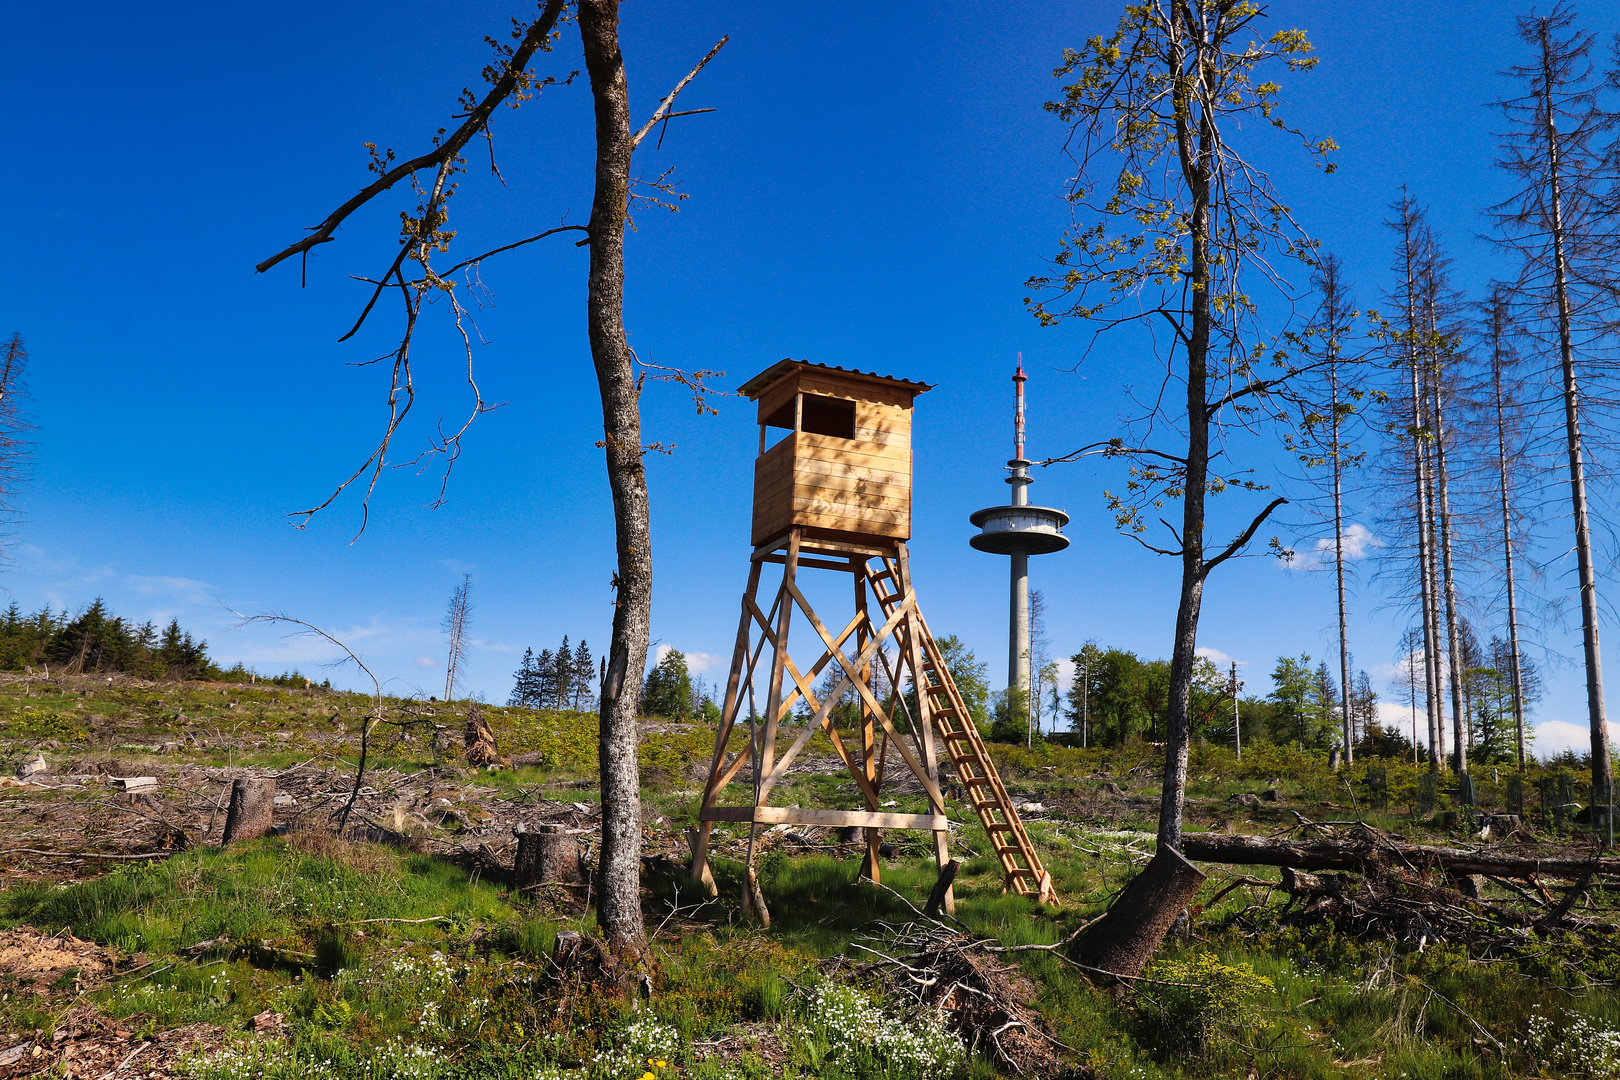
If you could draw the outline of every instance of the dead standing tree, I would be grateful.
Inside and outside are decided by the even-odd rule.
[[[1311,261],[1314,248],[1281,204],[1268,179],[1228,141],[1228,130],[1251,118],[1300,138],[1309,156],[1324,163],[1334,143],[1304,139],[1279,116],[1279,85],[1256,77],[1261,68],[1310,69],[1316,62],[1303,32],[1288,29],[1263,38],[1256,28],[1265,10],[1241,0],[1156,0],[1128,8],[1113,36],[1093,38],[1080,52],[1069,50],[1056,76],[1071,81],[1047,108],[1070,125],[1070,151],[1078,166],[1069,197],[1076,221],[1060,242],[1055,272],[1029,280],[1031,292],[1056,294],[1029,304],[1044,326],[1072,317],[1094,320],[1100,332],[1139,321],[1165,333],[1162,390],[1137,419],[1130,440],[1118,438],[1076,451],[1125,458],[1131,469],[1125,492],[1108,496],[1121,529],[1155,552],[1180,559],[1182,571],[1171,666],[1165,767],[1158,830],[1159,854],[1079,948],[1093,958],[1089,942],[1129,941],[1130,948],[1097,965],[1126,975],[1146,961],[1203,876],[1180,857],[1197,629],[1205,581],[1212,570],[1243,551],[1282,499],[1274,499],[1227,543],[1208,546],[1206,498],[1230,488],[1263,489],[1239,469],[1213,467],[1234,427],[1253,431],[1299,411],[1292,383],[1315,362],[1300,365],[1270,346],[1259,324],[1258,289],[1290,305],[1294,296],[1272,259]],[[1180,529],[1163,522],[1175,547],[1149,545],[1143,517],[1175,498],[1183,504]],[[1167,430],[1178,441],[1168,448],[1152,444]]]
[[[1506,70],[1521,92],[1498,103],[1509,126],[1501,135],[1499,165],[1521,183],[1517,192],[1490,210],[1500,230],[1497,242],[1520,259],[1518,275],[1504,294],[1521,332],[1557,358],[1583,635],[1594,806],[1613,785],[1599,636],[1599,608],[1586,472],[1591,432],[1583,429],[1581,412],[1594,404],[1579,382],[1605,366],[1596,355],[1614,329],[1614,133],[1618,115],[1603,106],[1599,95],[1620,85],[1614,74],[1606,84],[1596,76],[1590,57],[1596,36],[1575,26],[1575,11],[1561,2],[1549,14],[1522,16],[1518,21],[1519,38],[1529,47],[1530,57]]]
[[[547,0],[531,23],[514,22],[512,46],[490,40],[497,54],[483,74],[491,88],[480,98],[467,89],[462,95],[463,123],[446,137],[441,128],[428,152],[395,166],[393,152],[372,152],[375,181],[331,213],[310,235],[257,265],[260,272],[326,241],[349,215],[408,178],[418,198],[415,213],[402,213],[402,243],[385,273],[371,281],[375,290],[347,338],[356,332],[384,293],[393,290],[403,301],[404,330],[393,356],[388,425],[371,456],[321,504],[297,515],[307,520],[368,472],[367,499],[380,477],[389,447],[414,399],[409,348],[424,301],[444,296],[466,346],[474,410],[462,427],[433,441],[428,455],[444,455],[446,483],[469,424],[487,408],[472,376],[471,346],[451,275],[504,252],[567,231],[583,231],[590,256],[587,292],[587,330],[602,400],[605,456],[616,524],[615,616],[598,711],[603,838],[597,879],[598,917],[612,954],[633,967],[643,963],[646,945],[639,891],[641,835],[636,715],[649,638],[652,575],[650,518],[639,410],[640,381],[623,323],[624,235],[632,200],[631,160],[638,144],[662,121],[707,110],[671,111],[677,96],[726,43],[725,37],[674,87],[640,129],[630,129],[627,79],[618,39],[618,0],[579,0],[577,18],[595,106],[595,191],[589,225],[556,227],[497,247],[438,272],[431,265],[432,256],[448,249],[454,234],[446,229],[446,203],[465,164],[461,154],[468,142],[482,135],[494,147],[489,121],[500,104],[515,107],[557,79],[531,73],[529,62],[553,46],[566,0]],[[682,382],[702,399],[707,372],[688,373],[659,369],[652,377]],[[407,281],[403,268],[408,258],[419,268],[419,276]],[[418,179],[419,172],[432,175],[426,187]]]
[[[471,609],[470,596],[471,573],[465,574],[462,581],[453,592],[444,621],[444,626],[448,640],[447,675],[444,696],[444,702],[453,701],[453,693],[461,665],[465,659],[466,644],[465,632]]]

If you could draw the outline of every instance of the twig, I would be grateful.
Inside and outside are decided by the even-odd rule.
[[[113,860],[137,860],[169,858],[178,852],[157,852],[137,854],[113,854],[90,852],[65,852],[49,851],[27,848],[7,849],[0,854],[26,854],[44,857],[87,859],[91,858]]]

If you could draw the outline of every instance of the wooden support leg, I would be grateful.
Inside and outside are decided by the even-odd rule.
[[[692,879],[704,889],[711,898],[718,897],[718,889],[709,866],[707,857],[709,848],[712,822],[702,821],[697,828],[687,827],[686,835],[692,857]]]
[[[935,743],[932,695],[926,692],[922,644],[924,630],[921,618],[914,609],[905,622],[905,637],[910,650],[914,684],[917,688],[918,712],[916,719],[924,766],[936,789],[942,791]],[[911,593],[912,583],[909,574],[909,557],[905,545],[900,544],[896,564],[896,576],[903,595]],[[942,874],[950,862],[948,829],[934,832],[936,863]],[[955,914],[954,892],[947,879],[941,900],[942,909],[948,914]],[[943,800],[930,792],[931,812],[944,815]]]
[[[860,872],[860,877],[868,879],[875,883],[881,883],[881,865],[880,860],[881,830],[870,826],[863,830],[866,843],[866,850]]]

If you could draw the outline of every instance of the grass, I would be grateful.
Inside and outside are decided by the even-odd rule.
[[[589,919],[531,906],[434,858],[303,834],[134,864],[65,887],[34,881],[0,893],[0,922],[73,933],[150,962],[94,992],[95,1001],[140,1034],[203,1019],[235,1033],[266,1008],[288,1016],[287,1042],[245,1042],[198,1072],[209,1080],[261,1077],[594,1078],[635,1063],[637,1019],[659,1024],[674,1047],[655,1080],[736,1080],[768,1075],[772,1053],[803,1075],[858,1078],[899,1075],[906,1069],[812,1012],[823,962],[888,923],[913,917],[900,896],[920,906],[934,880],[930,837],[893,832],[881,890],[857,881],[858,856],[766,846],[759,870],[774,922],[766,932],[739,912],[740,864],[713,860],[723,899],[694,924],[674,918],[656,944],[654,997],[638,1014],[617,1000],[560,992],[544,982],[544,963],[562,929],[590,929]],[[1578,942],[1525,942],[1517,956],[1470,956],[1457,948],[1282,930],[1247,888],[1196,914],[1188,938],[1168,941],[1158,961],[1168,983],[1209,984],[1211,992],[1117,1002],[1049,952],[1015,954],[1044,1017],[1076,1058],[1110,1077],[1402,1080],[1545,1076],[1620,1077],[1620,945],[1597,936]],[[1039,818],[1028,823],[1066,906],[1052,911],[1001,891],[1001,870],[976,820],[953,827],[958,919],[973,932],[1012,945],[1055,943],[1110,900],[1152,842],[1118,830],[1152,830],[1160,750],[1140,743],[1115,748],[993,747],[999,766],[1019,798],[1098,807],[1090,821]],[[16,753],[54,741],[52,759],[75,755],[139,763],[155,741],[191,736],[183,755],[194,762],[287,766],[324,752],[352,758],[357,722],[372,706],[363,696],[245,687],[97,687],[87,680],[84,693],[0,683],[0,743]],[[1240,764],[1224,747],[1197,749],[1188,796],[1254,829],[1292,821],[1291,806],[1314,818],[1357,816],[1414,838],[1433,838],[1438,827],[1404,811],[1417,777],[1409,765],[1384,764],[1388,808],[1369,809],[1365,762],[1347,779],[1288,747],[1252,746]],[[542,764],[477,776],[504,796],[595,803],[595,720],[589,714],[485,708],[506,753],[539,752]],[[713,748],[709,729],[660,724],[643,749],[643,812],[678,827],[695,823],[699,784],[691,778]],[[839,808],[861,805],[851,780],[804,772],[783,781],[776,802]],[[0,988],[0,1030],[49,1030],[72,987],[41,999]],[[650,925],[694,899],[687,882],[647,877]],[[381,742],[372,762],[413,770],[434,759],[429,740]],[[1282,803],[1241,811],[1228,798],[1276,786]],[[458,738],[461,709],[411,702],[448,728]],[[986,1080],[996,1072],[976,1057],[943,1070]],[[1498,805],[1505,785],[1481,771],[1481,799]],[[1253,992],[1237,1003],[1219,998],[1220,986],[1244,984]],[[737,1052],[705,1060],[703,1047],[726,1038]],[[1107,781],[1127,788],[1127,801],[1097,793]],[[910,795],[892,809],[920,813],[923,799]],[[195,957],[187,946],[224,939]],[[1221,974],[1248,970],[1258,983]]]

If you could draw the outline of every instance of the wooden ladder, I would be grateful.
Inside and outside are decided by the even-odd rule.
[[[965,791],[1004,868],[1007,890],[1036,897],[1041,903],[1058,903],[1049,872],[1045,869],[1005,787],[928,626],[914,604],[911,624],[916,628],[922,655],[922,670],[914,677],[920,692],[928,695],[929,711]],[[903,593],[892,566],[869,574],[874,595],[887,618],[903,600]]]

